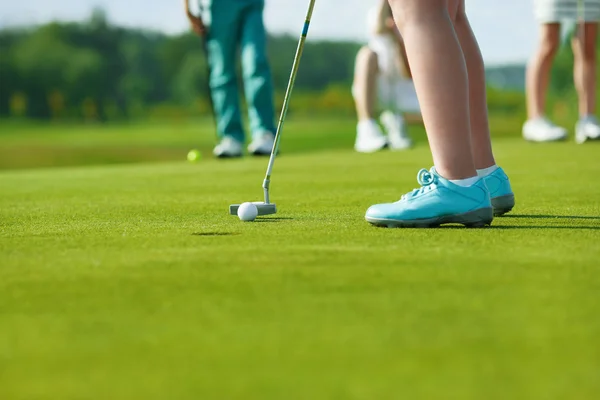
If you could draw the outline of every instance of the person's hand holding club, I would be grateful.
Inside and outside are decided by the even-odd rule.
[[[203,37],[207,34],[207,29],[201,17],[197,16],[192,13],[190,9],[188,0],[184,0],[185,3],[186,13],[192,29],[197,35]]]

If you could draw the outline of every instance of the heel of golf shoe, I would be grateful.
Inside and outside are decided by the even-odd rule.
[[[493,198],[491,200],[494,212],[494,216],[501,216],[509,212],[514,208],[515,204],[515,199],[514,194],[508,194],[510,195],[501,196]]]
[[[486,207],[469,212],[464,214],[446,217],[445,223],[456,223],[461,224],[468,228],[482,228],[491,225],[494,217],[494,213],[493,208]]]

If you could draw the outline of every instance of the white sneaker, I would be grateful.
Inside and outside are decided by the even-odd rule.
[[[242,143],[232,138],[233,137],[225,136],[218,145],[214,148],[213,153],[216,157],[221,158],[233,158],[242,156]]]
[[[412,145],[412,141],[407,132],[405,122],[403,117],[390,111],[384,111],[380,118],[382,124],[387,132],[389,145],[390,149],[395,150],[404,150],[410,148]]]
[[[522,133],[524,138],[529,141],[538,142],[548,142],[565,140],[567,136],[567,132],[566,129],[556,125],[545,117],[541,117],[533,119],[524,122]]]
[[[274,136],[271,132],[267,132],[257,137],[249,144],[248,149],[249,153],[256,156],[270,156],[273,149],[274,141]]]
[[[580,144],[585,142],[587,140],[596,140],[600,139],[600,124],[595,116],[588,116],[580,119],[576,125],[576,142]]]
[[[371,119],[369,120],[360,121],[357,126],[357,133],[354,148],[357,152],[366,153],[370,153],[378,151],[384,148],[388,145],[387,139],[376,121]]]

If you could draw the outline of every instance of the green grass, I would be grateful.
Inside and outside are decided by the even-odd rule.
[[[259,199],[266,160],[247,159],[220,162],[207,158],[199,164],[176,162],[0,171],[0,398],[4,400],[37,399],[363,399],[595,399],[600,397],[600,267],[600,200],[598,146],[573,144],[529,145],[502,131],[496,147],[499,160],[511,176],[519,205],[510,216],[496,219],[490,229],[387,230],[371,227],[363,221],[364,210],[374,202],[394,200],[415,186],[416,170],[432,163],[423,142],[412,152],[358,155],[343,146],[352,141],[352,122],[290,122],[290,134],[275,168],[271,192],[281,211],[276,216],[245,224],[226,214],[229,203]],[[36,140],[66,148],[83,138],[31,126],[20,140],[14,132],[11,146],[25,147]],[[314,139],[324,133],[334,137],[331,151]],[[184,140],[172,146],[183,151],[191,146]],[[119,147],[119,138],[106,137],[109,146]],[[122,131],[126,134],[143,137],[143,131]],[[101,144],[96,131],[86,138]],[[150,141],[162,136],[152,132]]]
[[[144,121],[127,123],[93,124],[88,125],[57,123],[33,123],[29,121],[0,120],[0,170],[21,168],[63,166],[97,165],[184,160],[190,148],[198,148],[205,157],[210,157],[215,143],[214,126],[211,119],[198,119],[200,120]],[[355,122],[353,118],[327,117],[302,118],[291,116],[286,123],[282,144],[286,154],[336,150],[351,148],[354,140]],[[495,115],[492,119],[496,137],[513,137],[519,133],[521,121],[518,116]],[[411,132],[420,144],[426,142],[423,127],[414,126]]]
[[[1,121],[0,126],[0,169],[60,166],[96,165],[183,160],[190,148],[198,148],[205,157],[210,157],[216,140],[212,121],[207,119],[194,121],[144,121],[125,124],[93,124],[86,126],[75,124],[36,124],[29,122]],[[348,148],[352,146],[355,122],[348,118],[326,118],[320,117],[315,120],[290,118],[286,126],[286,133],[283,141],[286,153],[291,153]],[[417,127],[418,136],[424,137],[423,129]]]

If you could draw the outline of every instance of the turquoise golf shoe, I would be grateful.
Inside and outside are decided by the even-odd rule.
[[[502,168],[498,168],[491,174],[484,178],[485,183],[490,193],[491,202],[495,216],[501,216],[511,211],[515,205],[515,197],[511,187],[510,182],[508,177]]]
[[[398,202],[374,205],[369,208],[365,217],[368,222],[374,225],[384,227],[411,227],[422,228],[437,227],[443,224],[456,223],[469,227],[483,227],[491,224],[493,217],[493,210],[489,193],[483,178],[469,187],[461,187],[438,175],[434,167],[430,171],[423,169],[418,172],[417,179],[421,187],[405,194]]]

